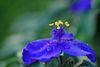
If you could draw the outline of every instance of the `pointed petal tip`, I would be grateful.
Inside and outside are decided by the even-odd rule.
[[[86,55],[91,61],[95,63],[96,61],[96,55],[91,46],[90,46],[86,43],[79,40],[76,40],[77,44],[76,45],[81,49],[85,51],[89,52],[91,53]]]
[[[71,41],[68,41],[62,44],[63,48],[61,49],[63,49],[65,53],[76,56],[87,56],[91,61],[95,63],[96,61],[96,55],[92,48],[86,43],[79,40],[75,40]]]
[[[91,54],[91,53],[82,49],[75,45],[77,43],[73,41],[68,41],[66,42],[62,42],[62,46],[61,46],[63,51],[68,54],[75,56],[84,56],[90,54]]]
[[[36,59],[31,58],[31,54],[28,50],[24,49],[23,50],[22,55],[22,59],[24,63],[25,64],[29,65],[37,60],[34,60]]]
[[[90,54],[86,56],[94,63],[96,62],[96,55],[94,54]]]

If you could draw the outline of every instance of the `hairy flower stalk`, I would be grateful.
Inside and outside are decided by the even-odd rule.
[[[86,43],[82,41],[75,39],[75,38],[72,33],[69,32],[64,30],[63,25],[66,25],[68,28],[69,24],[68,22],[65,22],[65,24],[61,21],[60,21],[53,23],[49,24],[49,26],[55,26],[52,31],[51,33],[52,37],[51,38],[47,38],[33,41],[26,44],[27,45],[23,48],[22,57],[22,58],[25,64],[30,64],[38,60],[39,61],[43,62],[47,62],[51,60],[51,59],[56,57],[58,56],[63,52],[70,55],[77,56],[86,56],[93,62],[97,61],[96,60],[96,56],[94,52],[90,46]]]

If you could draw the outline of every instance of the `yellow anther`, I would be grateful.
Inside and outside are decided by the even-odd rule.
[[[51,23],[50,25],[49,23],[49,26],[53,26],[54,24],[55,23]]]
[[[59,22],[58,20],[59,24],[63,25],[63,23],[60,19]]]
[[[55,26],[59,26],[59,23],[57,22],[55,22]]]
[[[70,25],[66,20],[65,24],[68,28]]]
[[[57,29],[60,29],[60,23],[59,22],[55,22],[55,26],[57,26]]]
[[[64,24],[60,19],[57,23],[57,21],[54,23],[49,24],[49,26],[54,26],[52,25],[56,26],[57,29],[61,29],[59,28]],[[68,28],[70,25],[66,20],[65,24]]]

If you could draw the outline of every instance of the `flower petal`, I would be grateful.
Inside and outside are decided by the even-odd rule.
[[[23,49],[22,58],[25,64],[32,64],[30,63],[35,62],[35,61],[36,60],[31,58],[31,53],[28,53],[30,52],[25,49]]]
[[[65,33],[64,29],[61,27],[59,28],[61,29],[54,28],[51,33],[52,34],[52,38],[55,39],[60,39]]]
[[[77,40],[73,41],[77,43],[75,45],[82,49],[82,50],[90,52],[92,54],[87,54],[87,56],[92,62],[96,62],[96,55],[92,49],[91,46],[90,46],[86,43],[83,42],[79,40]]]
[[[38,40],[28,43],[26,47],[25,48],[26,52],[27,50],[29,55],[28,56],[28,58],[30,59],[32,59],[35,58],[33,59],[42,61],[45,59],[50,60],[49,59],[56,56],[60,53],[60,50],[61,49],[57,48],[57,41],[52,39],[40,39],[42,40]],[[27,56],[26,58],[25,58],[26,54],[24,55],[23,56],[27,61]],[[29,59],[28,61],[29,63]],[[31,58],[30,57],[31,55]],[[24,61],[25,61],[25,60],[24,59]],[[47,60],[45,60],[45,61],[46,61]],[[31,64],[31,61],[30,62]]]
[[[67,33],[63,35],[61,39],[64,40],[73,40],[74,39],[74,35],[70,32],[65,32]]]
[[[39,52],[45,48],[46,48],[46,47],[49,43],[50,40],[48,39],[40,39],[42,40],[38,40],[30,42],[26,45],[25,49],[26,49],[30,52],[35,53]]]
[[[90,52],[82,50],[82,49],[75,45],[77,43],[73,41],[64,41],[66,42],[62,42],[61,45],[62,48],[61,48],[65,53],[76,56],[84,56],[85,55],[90,54]]]
[[[45,51],[48,51],[41,57],[44,59],[48,59],[56,56],[60,54],[61,53],[61,49],[59,48],[57,44],[52,44],[46,48]]]
[[[64,47],[61,49],[65,51],[63,52],[70,54],[70,55],[79,56],[85,56],[85,55],[93,62],[97,61],[96,60],[96,56],[94,52],[90,46],[86,43],[83,42],[79,40],[75,40],[71,41],[67,41],[62,43],[62,47]]]
[[[55,40],[49,40],[48,44],[43,47],[43,50],[39,51],[35,53],[36,52],[32,52],[32,56],[33,58],[37,58],[39,60],[44,61],[45,58],[45,62],[47,59],[47,61],[51,58],[55,57],[60,54],[61,50],[58,46],[57,43],[57,41]]]

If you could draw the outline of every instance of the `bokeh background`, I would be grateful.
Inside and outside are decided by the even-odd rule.
[[[51,37],[50,33],[52,29],[52,27],[49,27],[48,24],[54,22],[58,20],[67,21],[69,22],[71,26],[68,29],[69,31],[74,33],[75,37],[88,43],[92,46],[97,56],[97,62],[96,62],[94,67],[100,67],[100,0],[91,0],[91,8],[88,9],[83,7],[81,7],[85,9],[80,9],[78,10],[72,9],[73,5],[74,4],[78,2],[80,0],[0,0],[0,67],[29,67],[22,62],[21,55],[22,48],[26,45],[27,42],[34,40],[43,38],[47,38]],[[44,67],[43,63],[37,62],[33,64],[32,67]],[[57,62],[54,61],[53,60],[50,64],[52,65],[52,63],[53,62],[53,66],[51,66],[58,67],[54,65],[57,65]],[[82,4],[78,4],[79,7]],[[51,67],[50,65],[47,66],[49,67],[49,66]],[[81,3],[83,3],[82,1]],[[85,1],[84,3],[86,3]],[[92,67],[91,65],[90,67]]]

